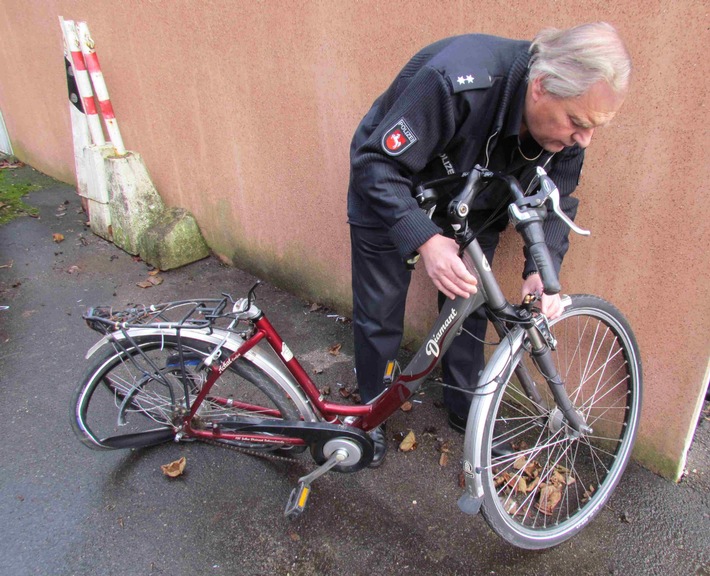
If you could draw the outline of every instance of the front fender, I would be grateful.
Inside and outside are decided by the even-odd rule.
[[[477,514],[483,499],[482,466],[483,437],[486,422],[498,387],[508,381],[524,350],[521,345],[525,334],[521,328],[515,327],[497,347],[482,373],[473,397],[468,417],[465,435],[463,467],[465,480],[465,491],[458,501],[459,508],[464,512],[470,514]]]
[[[276,354],[265,344],[260,343],[244,354],[244,357],[266,373],[266,375],[276,382],[293,401],[305,422],[316,422],[320,420],[314,412],[310,403],[300,387]],[[245,341],[241,335],[215,328],[209,330],[189,329],[182,328],[180,332],[181,337],[197,340],[212,345],[217,345],[227,339],[223,347],[231,353],[238,349]],[[86,355],[86,359],[90,358],[100,349],[114,340],[124,340],[129,336],[133,338],[144,336],[177,335],[176,329],[154,328],[146,326],[113,333],[104,337],[91,347]]]

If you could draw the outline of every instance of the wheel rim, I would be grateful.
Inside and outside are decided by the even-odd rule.
[[[538,406],[527,398],[514,378],[497,399],[495,410],[496,419],[488,438],[487,455],[494,449],[485,472],[496,494],[493,504],[510,529],[533,540],[537,538],[547,540],[573,532],[593,516],[608,499],[626,465],[636,430],[640,398],[638,392],[638,361],[628,333],[615,317],[597,308],[577,308],[568,312],[554,324],[553,332],[558,341],[555,359],[571,400],[593,432],[582,437],[563,424],[561,414],[551,398],[547,385],[531,365],[528,370],[537,383],[543,402]]]
[[[206,353],[200,350],[188,349],[183,345],[183,354],[181,363],[177,342],[162,341],[139,344],[141,352],[136,354],[134,348],[130,354],[120,351],[108,357],[94,372],[94,383],[85,388],[77,403],[77,422],[80,430],[96,445],[110,447],[112,440],[171,426],[176,431],[206,379],[207,370],[199,368]],[[252,382],[249,369],[245,378],[238,361],[219,378],[192,420],[193,428],[209,429],[230,418],[249,416],[253,418],[282,418],[282,412],[293,418],[292,409]],[[228,443],[253,449],[267,450],[281,447],[268,444],[232,441]]]

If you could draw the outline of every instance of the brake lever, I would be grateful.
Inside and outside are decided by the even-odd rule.
[[[560,208],[560,197],[558,188],[545,172],[543,168],[537,167],[537,174],[540,184],[540,189],[546,199],[550,201],[553,211],[571,230],[580,235],[585,236],[590,236],[592,232],[576,225]]]

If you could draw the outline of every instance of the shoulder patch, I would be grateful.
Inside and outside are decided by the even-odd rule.
[[[454,93],[475,89],[484,89],[492,86],[492,78],[486,68],[473,69],[457,74],[451,74],[448,76],[453,88]]]
[[[396,124],[385,133],[382,139],[382,147],[385,152],[392,156],[398,156],[404,152],[419,140],[403,118],[401,118]]]

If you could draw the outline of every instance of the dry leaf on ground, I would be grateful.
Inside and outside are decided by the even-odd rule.
[[[417,444],[416,437],[413,431],[410,430],[409,432],[402,441],[399,446],[399,450],[403,452],[408,452],[413,450],[417,448]]]
[[[181,457],[181,458],[166,465],[161,465],[161,469],[164,474],[169,477],[174,478],[179,476],[183,474],[186,464],[186,457]]]
[[[413,406],[413,405],[411,402],[407,401],[405,402],[404,402],[400,408],[403,412],[408,412],[412,410]]]
[[[335,356],[339,355],[340,351],[343,345],[339,343],[332,346],[328,349],[328,353]]]
[[[63,235],[60,233],[54,233],[52,237],[54,242],[56,243],[60,243],[61,242],[65,239]]]
[[[551,515],[554,509],[562,498],[562,491],[560,487],[553,484],[540,484],[539,499],[535,506],[543,515]]]

